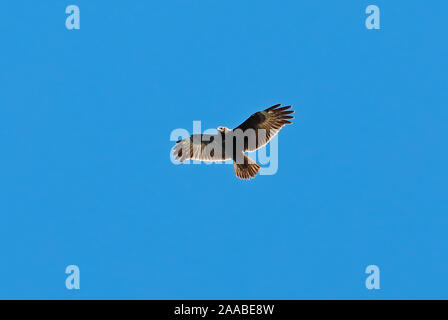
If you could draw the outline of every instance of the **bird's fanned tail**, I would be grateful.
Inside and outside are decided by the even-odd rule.
[[[241,161],[238,161],[234,160],[234,168],[235,174],[238,178],[243,179],[250,179],[255,177],[260,169],[260,165],[248,157],[244,154],[243,155],[243,159],[242,163],[237,163]]]

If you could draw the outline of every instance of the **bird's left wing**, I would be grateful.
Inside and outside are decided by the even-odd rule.
[[[254,130],[256,142],[251,144],[246,138],[244,141],[244,151],[254,151],[268,143],[280,130],[285,124],[292,124],[289,120],[295,118],[289,114],[295,113],[293,110],[289,110],[291,106],[280,107],[280,103],[271,107],[253,114],[245,121],[240,125],[234,129],[234,133],[239,129],[245,134],[250,130]]]

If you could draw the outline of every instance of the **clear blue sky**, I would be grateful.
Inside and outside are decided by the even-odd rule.
[[[113,299],[333,299],[447,298],[448,278],[447,134],[448,106],[446,1],[146,1],[17,1],[0,3],[1,62],[0,75],[0,298]],[[276,103],[292,104],[297,113],[294,124],[281,131],[279,139],[279,169],[276,175],[259,177],[247,183],[235,178],[232,166],[174,166],[170,160],[170,132],[176,128],[192,129],[192,120],[201,120],[204,128],[235,127],[252,113]],[[365,268],[372,263],[381,269],[381,290],[371,292],[365,288]],[[76,3],[81,10],[81,30],[65,29],[65,6]],[[365,8],[372,3],[381,8],[381,30],[365,29]],[[65,289],[65,268],[72,263],[81,268],[81,290]]]

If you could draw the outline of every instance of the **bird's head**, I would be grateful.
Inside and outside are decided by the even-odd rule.
[[[223,126],[220,126],[217,128],[218,132],[225,133],[232,131],[228,128]]]

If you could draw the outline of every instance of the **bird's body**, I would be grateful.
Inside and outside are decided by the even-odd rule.
[[[214,161],[233,160],[235,173],[238,178],[245,179],[253,178],[258,173],[260,166],[255,162],[243,153],[257,150],[267,144],[280,130],[286,124],[292,124],[288,119],[292,119],[293,110],[287,110],[292,106],[280,107],[279,104],[255,113],[240,125],[232,130],[221,126],[217,128],[218,133],[214,135],[206,134],[194,134],[188,138],[177,141],[174,150],[174,154],[180,162],[189,159],[204,161]]]

